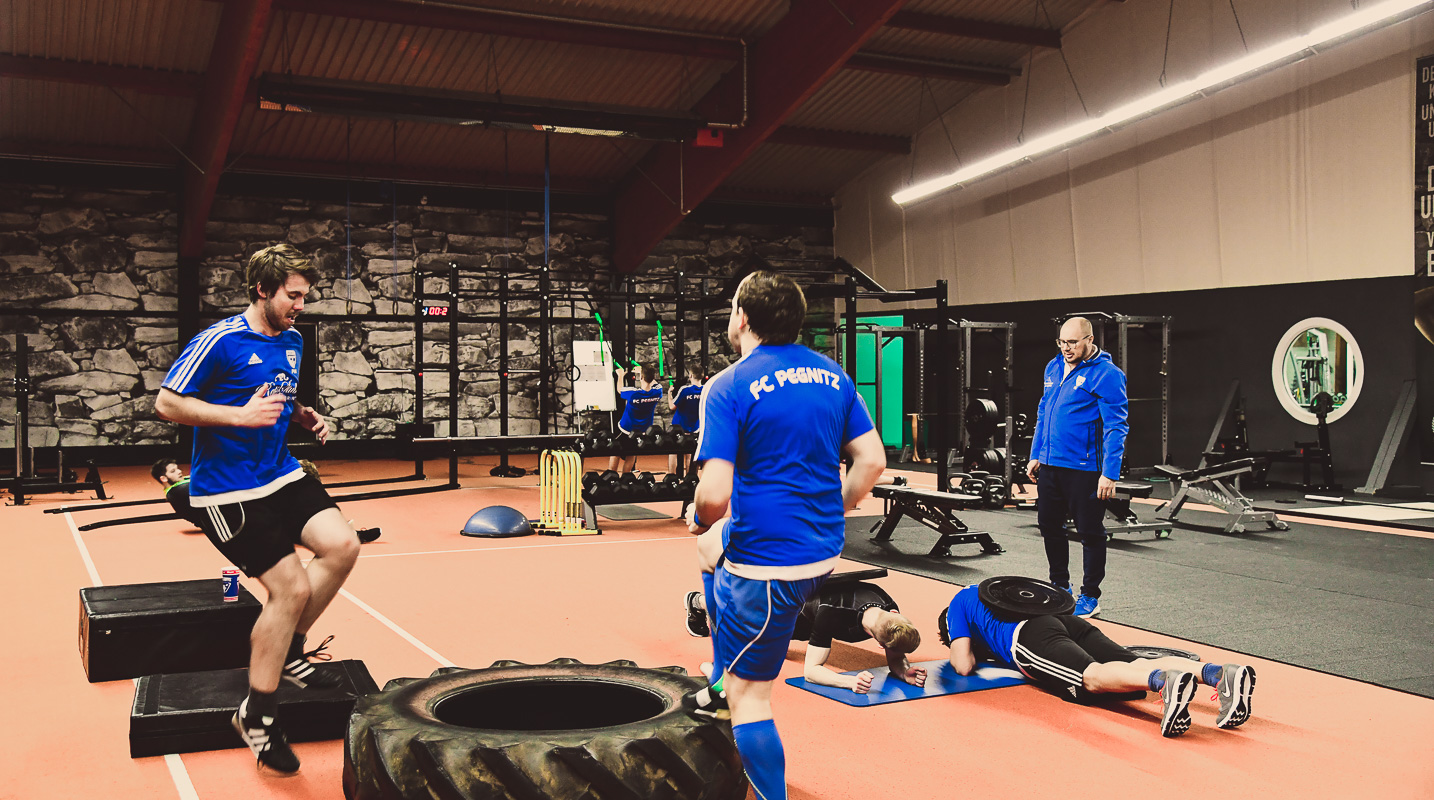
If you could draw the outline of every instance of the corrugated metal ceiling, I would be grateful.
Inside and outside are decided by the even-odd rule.
[[[381,84],[541,98],[557,103],[590,103],[673,111],[691,108],[734,64],[695,57],[505,37],[288,10],[281,4],[270,17],[257,72]],[[0,53],[39,59],[203,74],[224,6],[211,0],[10,0],[0,11]],[[230,150],[230,161],[298,160],[339,164],[398,164],[470,172],[503,170],[503,135],[498,131],[414,121],[399,122],[395,156],[394,123],[378,119],[264,111],[249,105],[241,114]],[[12,153],[31,145],[148,149],[160,160],[179,160],[165,140],[185,146],[196,103],[186,98],[148,95],[138,90],[15,77],[0,79],[0,137]],[[843,69],[786,120],[787,126],[908,138],[944,111],[982,88],[980,84]],[[451,0],[440,5],[492,9],[755,40],[788,11],[788,0],[734,0],[718,3],[663,0]],[[773,144],[762,147],[723,183],[727,189],[830,193],[885,154],[860,150]],[[1018,70],[1029,55],[1028,46],[885,27],[861,51]],[[650,145],[644,142],[555,135],[551,150],[553,174],[613,186],[623,180]],[[906,11],[1031,27],[1037,6],[1032,0],[910,0]],[[543,135],[515,132],[508,135],[508,168],[515,174],[541,174]],[[1051,24],[1043,16],[1038,27],[1064,28],[1109,0],[1043,0]]]

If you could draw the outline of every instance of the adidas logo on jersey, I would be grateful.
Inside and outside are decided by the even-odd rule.
[[[250,365],[261,364],[263,363],[262,359],[255,353],[251,353],[251,357],[247,363]]]

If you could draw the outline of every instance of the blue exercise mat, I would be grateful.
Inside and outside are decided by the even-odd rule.
[[[949,695],[1024,684],[1028,682],[1019,672],[991,666],[980,666],[972,676],[960,676],[946,659],[913,664],[927,670],[927,678],[924,687],[919,688],[890,677],[888,666],[869,670],[873,675],[872,687],[867,694],[860,694],[844,688],[832,687],[811,683],[800,677],[787,679],[788,684],[851,706],[870,706],[923,698]],[[861,671],[850,671],[842,674],[855,675]]]

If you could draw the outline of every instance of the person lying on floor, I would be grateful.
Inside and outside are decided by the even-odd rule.
[[[894,600],[877,584],[857,581],[822,586],[817,597],[807,603],[800,612],[792,639],[808,641],[803,676],[807,681],[822,685],[849,689],[857,693],[868,693],[875,676],[865,669],[857,675],[846,675],[826,665],[834,640],[851,643],[873,639],[883,647],[892,677],[918,687],[923,686],[927,676],[926,669],[911,666],[906,656],[920,645],[920,634],[908,618],[902,615]],[[686,594],[687,628],[690,635],[697,637],[710,636],[710,630],[703,592],[693,591]]]
[[[1191,727],[1190,705],[1199,682],[1217,688],[1219,702],[1215,725],[1223,730],[1238,727],[1249,719],[1256,677],[1253,667],[1234,664],[1217,665],[1175,657],[1142,659],[1110,639],[1087,620],[1071,615],[1044,615],[1014,623],[1000,620],[980,598],[978,586],[962,588],[937,620],[942,643],[949,645],[951,665],[961,675],[970,675],[977,667],[978,653],[1001,666],[1018,669],[1040,687],[1070,702],[1089,703],[1098,694],[1158,691],[1163,697],[1161,732],[1164,737],[1178,737]]]
[[[205,512],[192,508],[189,497],[189,485],[190,477],[186,476],[176,460],[171,458],[161,458],[151,466],[151,475],[164,488],[165,496],[176,514],[198,528],[202,528],[201,518]],[[355,531],[360,542],[365,544],[377,540],[381,534],[380,528],[363,528]],[[320,480],[318,468],[310,461],[300,459],[299,463],[304,472],[316,480]],[[353,521],[349,520],[352,527]]]

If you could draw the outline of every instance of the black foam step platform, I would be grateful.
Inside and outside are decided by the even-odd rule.
[[[247,669],[146,676],[138,680],[130,720],[130,748],[131,758],[244,747],[244,743],[232,725],[232,718],[248,690]],[[362,660],[346,660],[317,665],[319,670],[340,672],[345,678],[344,685],[332,689],[298,688],[282,682],[278,691],[279,723],[290,742],[337,740],[346,736],[350,714],[358,697],[379,691]]]
[[[95,682],[162,674],[245,667],[249,656],[249,634],[263,607],[241,584],[238,601],[224,602],[221,578],[199,580],[91,587],[80,589],[79,649],[88,680]]]

